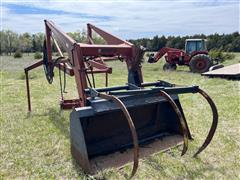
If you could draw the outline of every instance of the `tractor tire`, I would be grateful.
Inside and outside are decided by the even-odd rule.
[[[165,63],[163,66],[163,70],[166,71],[172,71],[176,70],[177,67],[176,64]]]
[[[207,55],[203,54],[199,54],[197,55],[196,55],[191,59],[189,64],[190,70],[194,73],[203,73],[207,71],[208,71],[212,64],[211,58]]]

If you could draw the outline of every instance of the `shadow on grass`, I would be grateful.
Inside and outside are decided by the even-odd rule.
[[[65,117],[63,113],[60,110],[52,108],[49,108],[47,112],[47,113],[38,114],[34,113],[33,115],[30,111],[25,118],[29,118],[37,116],[38,117],[47,117],[50,121],[55,127],[54,129],[65,136],[66,138],[70,140],[70,125],[69,121],[70,121],[69,117]],[[96,174],[91,175],[84,172],[85,171],[81,168],[73,157],[71,157],[71,161],[73,168],[79,177],[85,179],[100,180],[104,180],[108,179],[108,176],[111,176],[111,172],[110,174],[107,174],[103,171],[101,171]],[[125,172],[117,171],[126,179],[128,179],[129,178],[128,174],[123,173]],[[70,152],[70,147],[69,150]]]
[[[57,111],[56,109],[50,108],[48,113],[49,119],[56,128],[57,129],[58,129],[60,133],[64,135],[66,138],[70,138],[70,130],[69,132],[70,122],[69,124],[70,119],[63,116],[64,115],[60,112],[62,111]]]
[[[67,138],[70,139],[70,129],[69,131],[70,125],[70,121],[69,117],[64,117],[63,113],[60,111],[55,110],[57,109],[50,108],[48,113],[49,119],[53,124],[59,131],[62,134]],[[76,160],[72,157],[72,164],[77,173],[79,177],[83,177],[84,176],[88,179],[104,180],[105,178],[101,176],[92,176],[85,173],[84,172],[82,168],[77,164]]]
[[[183,167],[183,171],[187,172],[181,174],[188,174],[186,175],[181,176],[176,175],[176,179],[204,179],[209,178],[205,175],[209,173],[206,172],[218,172],[218,173],[223,175],[226,173],[226,169],[223,168],[225,167],[214,167],[214,165],[212,164],[207,163],[203,161],[199,158],[195,158],[195,159],[199,165],[199,167],[194,169],[189,168],[189,165],[184,164],[180,165]],[[162,177],[167,178],[167,179],[172,178],[172,175],[168,175],[164,170],[166,168],[171,164],[169,164],[167,165],[164,161],[162,166],[160,162],[159,164],[159,161],[152,157],[151,157],[144,161],[144,162],[153,169],[157,171],[158,172],[160,172]],[[166,166],[164,169],[164,165]],[[174,164],[173,165],[174,167]]]
[[[183,167],[184,165],[184,170],[188,173],[186,174],[188,175],[183,178],[190,179],[200,179],[204,178],[203,179],[207,178],[206,176],[206,172],[211,172],[216,171],[220,174],[224,175],[226,173],[226,169],[225,171],[224,167],[215,167],[211,164],[207,163],[207,164],[200,159],[201,158],[196,158],[196,161],[199,161],[197,162],[203,166],[200,167],[195,169],[191,169],[189,170],[187,166],[184,163]]]

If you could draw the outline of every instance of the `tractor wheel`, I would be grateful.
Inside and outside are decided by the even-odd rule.
[[[192,57],[192,59],[190,61],[189,66],[191,71],[195,73],[202,73],[208,71],[212,64],[212,62],[209,56],[204,54],[199,54]]]
[[[165,63],[163,66],[163,70],[166,71],[172,71],[176,70],[177,67],[176,64]]]

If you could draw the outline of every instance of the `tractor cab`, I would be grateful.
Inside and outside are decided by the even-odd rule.
[[[207,51],[206,44],[206,40],[204,39],[186,39],[185,44],[185,50],[187,54],[190,54],[195,51]]]

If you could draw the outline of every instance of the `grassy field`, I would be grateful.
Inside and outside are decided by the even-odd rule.
[[[110,169],[100,173],[93,177],[84,174],[72,158],[70,153],[69,130],[69,115],[70,111],[60,111],[58,103],[60,95],[59,88],[58,71],[55,71],[55,77],[53,85],[49,85],[45,79],[42,67],[30,73],[31,78],[30,83],[31,89],[33,110],[31,114],[27,114],[27,100],[26,98],[24,74],[23,67],[34,62],[32,55],[28,56],[26,55],[20,59],[15,59],[11,57],[1,56],[1,75],[0,88],[1,96],[0,100],[1,110],[0,123],[1,121],[0,172],[0,179],[50,179],[54,178],[101,179],[125,179],[124,174],[116,169]],[[164,153],[152,156],[140,162],[140,167],[134,179],[240,179],[240,157],[239,153],[240,145],[240,85],[239,81],[235,81],[223,79],[213,79],[190,73],[187,67],[179,67],[176,72],[162,72],[163,61],[156,64],[143,63],[144,81],[150,81],[163,80],[178,84],[187,85],[199,85],[202,89],[206,90],[215,102],[219,112],[219,125],[215,136],[209,147],[197,158],[192,158],[193,154],[206,136],[211,123],[211,114],[210,109],[205,101],[201,96],[189,94],[180,96],[183,108],[192,133],[195,140],[190,143],[189,151],[185,156],[181,157],[179,148],[174,148]],[[110,78],[110,85],[122,85],[126,83],[127,75],[125,64],[120,62],[111,62],[110,64],[113,68],[113,73]],[[67,92],[66,97],[77,97],[74,85],[74,80],[69,78],[67,84]],[[225,64],[233,64],[240,61],[240,53],[232,60],[228,60]],[[103,76],[97,75],[97,84],[103,86]],[[131,166],[127,166],[123,169],[128,174],[131,170]]]

